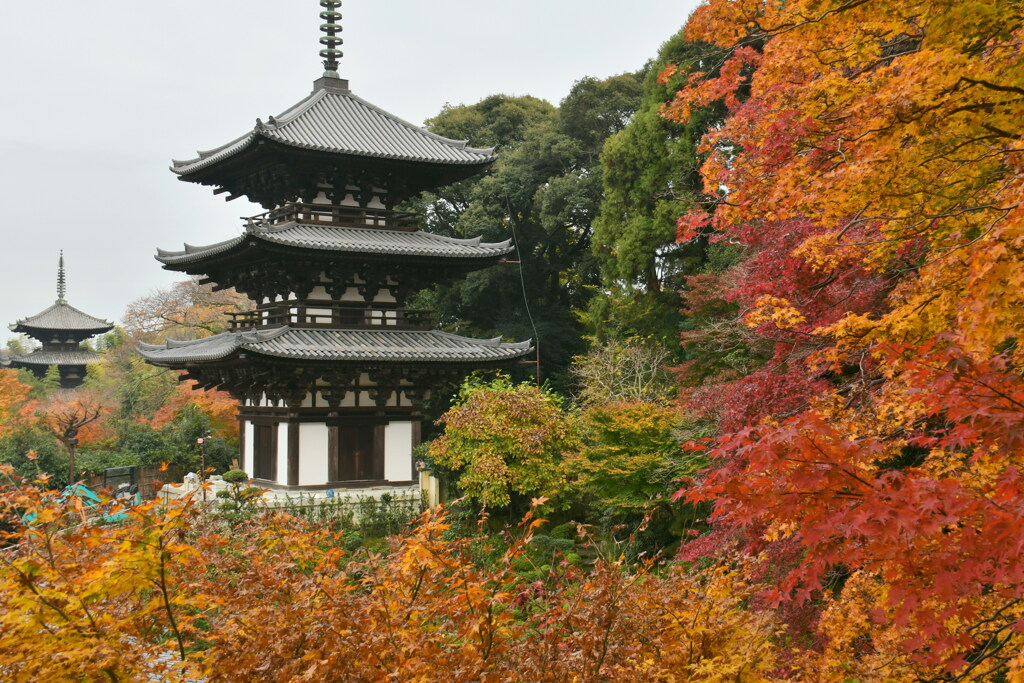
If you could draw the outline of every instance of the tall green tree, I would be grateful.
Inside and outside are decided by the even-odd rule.
[[[612,337],[652,338],[678,354],[678,328],[682,276],[700,271],[706,260],[706,242],[698,241],[684,245],[676,244],[677,220],[701,201],[700,154],[697,149],[704,131],[724,119],[725,109],[720,103],[705,108],[684,124],[669,121],[658,115],[664,103],[671,100],[692,71],[712,71],[707,44],[686,41],[681,30],[663,45],[656,60],[649,65],[645,78],[642,104],[627,125],[607,140],[600,158],[603,172],[603,198],[593,225],[593,250],[599,266],[604,292],[592,302],[587,318],[591,333],[600,341]],[[659,77],[667,64],[678,64],[679,71],[667,79]]]
[[[423,195],[409,207],[424,213],[429,231],[457,237],[481,236],[488,241],[514,240],[518,251],[509,258],[520,263],[501,265],[474,273],[458,283],[422,293],[418,304],[437,310],[444,328],[460,334],[539,340],[543,376],[559,389],[567,389],[571,361],[585,346],[577,312],[586,308],[600,281],[591,246],[591,228],[601,197],[599,158],[605,139],[622,129],[639,103],[642,85],[638,74],[625,74],[602,80],[586,78],[576,83],[559,108],[532,97],[491,96],[473,106],[448,107],[427,123],[436,134],[467,139],[473,146],[496,146],[500,158],[488,174]]]

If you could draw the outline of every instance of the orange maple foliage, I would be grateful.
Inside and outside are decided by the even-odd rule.
[[[0,437],[6,435],[24,421],[30,418],[35,404],[27,399],[32,388],[18,380],[16,371],[7,369],[0,369]]]
[[[114,412],[112,406],[104,403],[97,397],[86,391],[66,390],[57,390],[53,396],[40,402],[35,409],[35,415],[42,425],[59,439],[63,439],[68,430],[75,430],[78,445],[85,445],[111,438],[115,434],[105,420]]]
[[[731,115],[705,138],[704,188],[715,205],[711,224],[719,235],[749,248],[733,299],[746,308],[744,322],[776,343],[773,371],[737,381],[732,396],[757,410],[735,410],[748,424],[733,423],[712,453],[723,464],[707,479],[701,496],[717,498],[716,514],[768,542],[796,542],[803,552],[775,588],[777,601],[805,600],[832,586],[818,630],[825,644],[803,664],[826,675],[924,679],[949,677],[1024,676],[1019,620],[1024,616],[1022,473],[1024,466],[1024,344],[1024,35],[1024,6],[1019,2],[944,0],[908,3],[891,0],[712,0],[693,13],[686,35],[721,47],[719,64],[695,76],[662,113],[685,121],[691,109],[722,98]],[[767,378],[789,378],[798,401],[773,410]],[[681,238],[690,238],[707,220],[703,210],[680,220]]]
[[[1022,36],[1020,3],[989,0],[931,0],[908,7],[902,2],[744,0],[740,2],[710,2],[697,10],[688,24],[688,37],[722,45],[723,65],[718,78],[695,81],[664,108],[664,116],[684,121],[692,109],[724,96],[733,113],[724,126],[709,133],[703,147],[710,155],[703,171],[709,193],[729,192],[714,214],[714,227],[726,232],[737,224],[812,217],[822,231],[795,251],[827,279],[840,261],[851,255],[875,270],[902,269],[886,316],[854,316],[820,332],[837,338],[843,347],[862,347],[875,341],[922,342],[943,331],[956,330],[960,344],[980,355],[990,354],[1019,332],[1024,322],[1024,268],[1018,254],[1024,239],[1024,167],[1021,114],[1024,109],[1024,66],[1020,57]],[[741,103],[734,95],[740,87],[750,87],[750,98]],[[1018,361],[1024,359],[1024,348],[1013,351]],[[757,54],[752,45],[764,43],[763,54]]]
[[[68,525],[79,518],[74,503],[47,498],[30,486],[0,487],[0,518],[15,530],[0,534],[0,543],[16,541],[20,544],[0,555],[0,671],[29,680],[64,681],[88,671],[112,680],[167,676],[219,681],[341,680],[560,681],[763,681],[775,665],[771,640],[776,628],[770,616],[751,613],[744,604],[757,588],[742,578],[744,559],[701,574],[677,568],[655,574],[649,566],[632,570],[604,559],[587,575],[570,566],[554,569],[545,581],[525,581],[513,568],[542,522],[528,513],[502,554],[490,566],[479,563],[479,542],[452,537],[443,509],[428,511],[408,534],[394,539],[387,554],[345,551],[347,534],[282,514],[268,514],[233,530],[197,516],[189,499],[180,507],[139,506],[119,525]],[[35,517],[30,525],[19,521],[26,510]]]
[[[163,405],[148,422],[154,428],[160,428],[172,422],[186,406],[194,405],[209,417],[212,429],[222,436],[229,439],[237,439],[239,434],[237,416],[238,402],[227,392],[215,389],[209,390],[197,389],[195,380],[187,380],[179,383]]]

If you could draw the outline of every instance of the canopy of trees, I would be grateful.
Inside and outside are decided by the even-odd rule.
[[[48,494],[66,465],[60,425],[83,419],[82,460],[188,463],[195,435],[216,429],[218,466],[229,467],[235,435],[230,398],[177,385],[175,374],[141,366],[131,347],[137,338],[215,334],[236,297],[188,284],[135,302],[123,327],[100,340],[103,359],[73,403],[55,393],[54,382],[0,370],[0,544],[20,544],[0,554],[0,671],[35,681],[87,670],[114,680],[169,672],[218,680],[551,680],[839,680],[1024,681],[1024,286],[1024,5],[994,0],[708,0],[641,73],[578,81],[558,108],[531,97],[491,96],[472,106],[448,107],[429,123],[436,133],[498,148],[501,158],[489,173],[411,201],[435,233],[516,241],[519,264],[503,264],[417,295],[453,332],[539,340],[546,387],[507,378],[470,378],[436,426],[444,431],[422,448],[423,462],[446,481],[455,499],[389,539],[364,537],[352,520],[312,523],[296,511],[264,510],[236,472],[231,514],[202,514],[194,507],[141,506],[120,525],[84,525],[74,502]]]

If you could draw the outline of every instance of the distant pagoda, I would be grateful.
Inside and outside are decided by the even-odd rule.
[[[37,377],[44,377],[50,366],[56,366],[59,372],[61,388],[74,388],[80,386],[86,377],[86,365],[98,360],[97,354],[81,345],[88,338],[110,331],[113,327],[112,323],[89,315],[68,304],[65,299],[66,289],[66,275],[62,251],[59,259],[57,288],[58,298],[52,306],[37,314],[9,326],[12,332],[25,334],[41,342],[42,346],[27,355],[13,357],[10,361],[10,367],[30,369]]]
[[[486,243],[478,239],[453,239],[417,230],[419,216],[393,211],[395,205],[421,191],[464,179],[485,170],[495,159],[492,149],[475,149],[412,125],[355,96],[338,74],[340,1],[322,0],[324,71],[307,98],[232,142],[171,166],[180,180],[212,186],[232,199],[245,196],[268,211],[247,221],[242,235],[213,245],[157,252],[166,269],[201,276],[219,289],[233,287],[254,301],[255,311],[234,315],[228,332],[204,339],[140,346],[140,354],[153,365],[183,370],[202,387],[228,389],[240,402],[242,468],[269,487],[344,488],[405,485],[413,481],[412,449],[419,443],[423,401],[437,386],[456,381],[472,370],[507,366],[532,352],[531,343],[465,338],[433,329],[432,312],[405,309],[404,302],[414,292],[497,263],[513,250],[510,242]]]

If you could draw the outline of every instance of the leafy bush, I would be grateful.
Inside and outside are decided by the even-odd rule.
[[[577,442],[572,422],[562,410],[561,400],[553,393],[530,384],[513,384],[508,378],[500,377],[487,383],[471,377],[463,384],[455,406],[439,420],[446,426],[444,435],[431,442],[428,454],[431,459],[458,474],[458,486],[467,495],[487,507],[502,507],[512,503],[512,495],[553,497],[561,493],[566,485],[566,472],[562,457],[564,452],[575,449]]]

